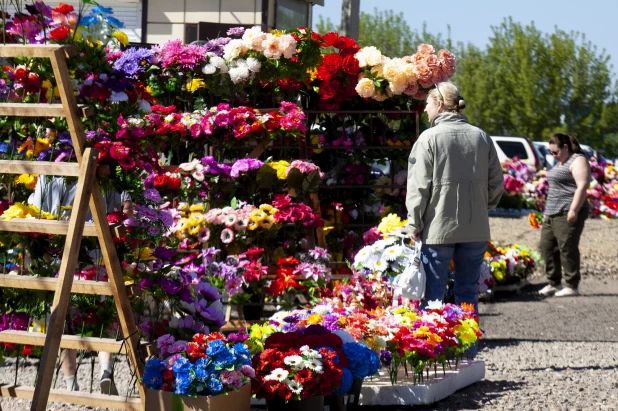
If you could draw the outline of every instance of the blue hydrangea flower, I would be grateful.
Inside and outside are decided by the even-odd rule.
[[[187,372],[180,372],[175,374],[175,394],[187,395],[190,393],[191,383],[194,378],[191,373]]]
[[[374,374],[378,371],[380,363],[379,358],[376,353],[365,346],[358,343],[344,343],[342,348],[348,360],[348,366],[352,374],[355,379],[363,379],[368,376]]]
[[[214,364],[217,370],[218,369],[224,369],[232,365],[236,362],[236,356],[232,353],[228,351],[223,351],[218,354],[214,360]]]
[[[227,349],[226,344],[219,340],[215,340],[208,343],[208,346],[206,350],[206,354],[210,357],[215,357],[221,353],[222,352],[227,351]]]
[[[341,380],[341,384],[340,386],[334,394],[335,395],[339,396],[344,395],[350,391],[352,387],[353,383],[353,376],[351,372],[347,367],[343,367],[342,369],[343,375]]]
[[[251,360],[251,354],[248,348],[245,344],[241,343],[236,343],[234,346],[234,352],[236,356],[236,364],[239,365],[249,365]]]
[[[173,367],[173,371],[176,373],[180,373],[184,372],[188,373],[191,369],[192,365],[188,359],[184,357],[180,357],[174,364]]]
[[[198,380],[202,383],[206,384],[207,382],[212,376],[215,371],[215,367],[209,359],[203,358],[199,358],[194,365],[195,375]]]

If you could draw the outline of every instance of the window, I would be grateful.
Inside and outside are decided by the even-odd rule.
[[[288,29],[302,27],[307,27],[309,24],[309,8],[312,5],[304,0],[277,0],[276,9],[276,20],[275,25],[276,29]]]
[[[193,42],[198,40],[198,24],[185,24],[185,29],[184,40],[185,44],[189,44]]]
[[[507,157],[511,158],[517,157],[521,160],[525,160],[528,159],[528,154],[525,147],[524,147],[523,143],[519,142],[509,141],[496,141],[498,145]]]

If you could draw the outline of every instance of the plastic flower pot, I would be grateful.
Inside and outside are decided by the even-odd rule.
[[[279,398],[272,399],[266,401],[268,411],[314,411],[323,410],[324,406],[324,396],[314,396],[298,401],[290,401],[286,403],[283,399]]]
[[[245,384],[239,391],[215,396],[199,396],[195,398],[158,390],[146,389],[146,398],[145,409],[149,411],[166,411],[173,410],[196,411],[250,411],[250,407],[251,389],[250,384]]]

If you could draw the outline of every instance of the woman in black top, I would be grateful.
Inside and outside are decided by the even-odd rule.
[[[562,134],[555,134],[549,141],[550,151],[558,162],[547,174],[549,189],[545,209],[545,217],[541,234],[541,249],[545,263],[546,274],[549,284],[539,292],[543,295],[548,296],[552,294],[559,297],[579,295],[578,286],[581,278],[580,269],[580,261],[579,242],[589,210],[586,194],[591,180],[590,166],[575,137]],[[561,289],[563,272],[566,286]]]

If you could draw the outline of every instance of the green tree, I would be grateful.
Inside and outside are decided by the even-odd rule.
[[[608,57],[604,51],[600,52],[580,33],[557,30],[550,34],[541,33],[533,24],[523,26],[509,18],[496,27],[492,27],[493,34],[486,49],[482,50],[472,45],[462,46],[455,52],[458,56],[458,71],[453,80],[460,88],[466,99],[467,113],[472,123],[478,125],[491,134],[525,136],[535,140],[547,140],[554,132],[563,132],[575,135],[584,143],[611,151],[616,150],[615,138],[604,138],[618,132],[616,94]]]
[[[392,10],[382,11],[374,8],[373,13],[360,12],[358,44],[362,47],[369,46],[377,46],[384,55],[391,57],[399,57],[414,54],[419,44],[424,43],[432,44],[436,49],[453,47],[450,37],[450,27],[448,27],[448,35],[446,39],[439,33],[435,35],[427,31],[426,23],[423,23],[421,30],[412,29],[405,20],[403,12],[396,13]],[[328,17],[325,21],[320,14],[316,27],[316,31],[321,34],[333,31],[338,31],[340,26],[336,26]]]

